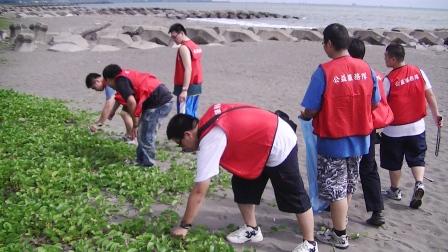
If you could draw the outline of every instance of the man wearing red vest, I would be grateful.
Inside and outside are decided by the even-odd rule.
[[[414,192],[410,203],[410,207],[416,209],[421,206],[424,193],[424,187],[423,182],[425,167],[425,154],[426,150],[425,125],[424,118],[426,114],[426,104],[427,102],[431,110],[433,119],[437,127],[442,127],[442,118],[439,112],[436,99],[432,91],[431,85],[425,73],[417,67],[404,63],[405,51],[402,45],[396,44],[391,44],[386,48],[385,57],[385,65],[394,69],[384,78],[384,86],[386,91],[388,102],[394,114],[394,119],[390,126],[384,128],[381,140],[380,151],[381,167],[389,171],[391,187],[385,191],[385,195],[390,198],[396,200],[401,200],[402,196],[399,186],[401,175],[401,169],[404,156],[408,165],[411,169],[415,180]]]
[[[371,69],[364,61],[350,57],[347,50],[350,40],[347,29],[343,25],[337,24],[331,24],[325,28],[323,33],[324,37],[323,46],[326,53],[332,60],[320,65],[311,78],[309,86],[301,104],[306,109],[301,112],[300,117],[306,120],[313,119],[314,132],[317,136],[317,178],[320,199],[329,201],[333,228],[317,232],[316,238],[320,241],[342,249],[348,248],[349,244],[346,232],[348,207],[352,196],[355,190],[359,173],[359,164],[362,155],[367,154],[370,144],[370,134],[373,130],[372,109],[380,100],[376,78]]]
[[[385,94],[383,84],[382,82],[383,76],[380,72],[376,71],[376,75],[381,96],[381,100],[377,107],[372,112],[374,129],[370,135],[370,145],[368,154],[363,155],[360,164],[359,171],[364,197],[366,208],[368,212],[372,211],[372,216],[367,221],[368,224],[375,226],[382,226],[385,222],[384,216],[382,212],[384,209],[384,205],[381,190],[381,184],[378,172],[378,167],[375,158],[375,144],[378,140],[376,130],[377,129],[383,128],[392,122],[393,118],[393,114],[387,102],[387,98]],[[352,38],[348,51],[351,57],[361,59],[363,59],[365,54],[365,46],[363,41],[356,38]]]
[[[115,103],[126,102],[127,109],[132,118],[133,126],[131,133],[131,137],[137,137],[138,146],[137,147],[137,160],[138,165],[149,167],[155,164],[156,147],[155,147],[157,132],[161,120],[166,117],[171,110],[172,106],[172,96],[170,91],[154,75],[133,70],[126,70],[115,64],[112,64],[105,67],[103,71],[103,76],[110,87],[116,90],[120,97]]]
[[[233,174],[232,181],[232,187],[235,201],[238,205],[245,224],[237,230],[227,235],[227,240],[233,243],[258,242],[263,240],[261,229],[257,224],[255,213],[255,205],[259,205],[263,191],[269,178],[274,189],[278,207],[282,211],[296,214],[298,223],[303,235],[303,241],[292,251],[309,252],[318,250],[313,234],[314,222],[309,198],[303,184],[299,171],[297,155],[297,137],[289,124],[274,113],[247,104],[213,104],[200,119],[184,114],[178,114],[171,119],[167,128],[167,137],[181,146],[183,151],[190,152],[197,151],[197,167],[195,184],[190,194],[185,212],[179,227],[172,229],[172,235],[184,237],[187,233],[198,212],[207,192],[212,177],[218,175],[220,166]]]
[[[106,101],[101,112],[100,117],[95,123],[89,127],[91,132],[95,132],[104,125],[107,119],[111,120],[116,111],[120,107],[115,102],[119,96],[115,91],[115,90],[108,86],[107,85],[101,75],[97,73],[89,73],[86,77],[85,83],[87,88],[92,89],[98,91],[105,91]],[[132,118],[126,110],[125,103],[121,103],[123,106],[122,110],[120,114],[125,125],[126,130],[126,134],[123,138],[127,143],[132,144],[136,144],[136,139],[131,139],[132,123]]]
[[[187,36],[187,32],[183,25],[176,23],[170,27],[169,32],[173,41],[180,46],[177,53],[176,60],[174,80],[174,89],[173,93],[177,96],[177,113],[184,113],[192,116],[197,117],[197,113],[199,97],[202,91],[202,82],[203,82],[201,61],[202,55],[202,49],[189,38]]]

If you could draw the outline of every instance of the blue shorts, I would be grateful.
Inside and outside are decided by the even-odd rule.
[[[403,162],[403,157],[405,157],[408,166],[411,167],[421,166],[425,166],[425,155],[427,148],[426,141],[425,132],[418,135],[399,137],[390,137],[382,133],[380,148],[380,155],[381,167],[387,170],[392,171],[397,171],[401,169]]]
[[[194,117],[198,117],[197,113],[199,100],[199,95],[195,95],[191,96],[187,96],[186,101],[185,114],[190,115]],[[180,111],[180,104],[178,99],[176,99],[177,101],[176,106],[177,104],[177,113],[181,112]]]

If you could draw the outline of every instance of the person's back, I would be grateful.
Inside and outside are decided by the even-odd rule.
[[[426,114],[426,104],[427,102],[431,110],[433,119],[437,127],[442,127],[442,118],[438,110],[437,102],[432,90],[429,80],[424,72],[417,67],[404,63],[405,53],[404,47],[398,44],[391,44],[386,48],[385,61],[387,67],[393,68],[384,80],[384,84],[387,96],[388,102],[394,114],[394,119],[391,125],[384,128],[381,140],[380,151],[381,167],[389,171],[390,179],[390,188],[386,190],[385,195],[390,198],[396,200],[402,200],[402,195],[399,185],[401,177],[401,170],[404,156],[408,165],[411,169],[415,180],[414,192],[410,203],[410,207],[416,209],[420,207],[422,203],[422,198],[425,192],[423,182],[425,167],[425,153],[427,148],[426,144],[425,127],[424,118]]]
[[[334,228],[318,232],[316,236],[321,242],[328,243],[338,248],[347,248],[349,244],[346,229],[347,225],[346,220],[348,207],[351,197],[355,190],[359,173],[359,163],[362,155],[368,152],[370,141],[369,135],[373,128],[371,113],[372,106],[376,105],[380,98],[377,88],[377,81],[369,66],[362,60],[351,58],[347,50],[350,41],[347,29],[339,24],[331,24],[325,28],[323,48],[326,53],[332,60],[319,66],[311,78],[309,86],[301,104],[306,109],[301,112],[300,117],[306,120],[312,118],[314,131],[317,136],[317,150],[318,154],[317,165],[319,197],[324,200],[329,201],[332,220]]]

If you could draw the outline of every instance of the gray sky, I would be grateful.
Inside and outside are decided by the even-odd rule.
[[[424,8],[431,8],[438,9],[442,8],[444,9],[448,9],[448,0],[364,0],[360,1],[352,0],[227,0],[233,2],[261,2],[284,3],[297,3],[320,4],[337,4],[350,5],[355,2],[358,5],[381,6],[403,7]]]

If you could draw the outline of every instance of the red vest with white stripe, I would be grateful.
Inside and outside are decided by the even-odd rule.
[[[419,68],[411,65],[406,65],[392,70],[387,76],[390,82],[390,90],[388,98],[388,102],[394,114],[394,119],[391,125],[402,125],[412,123],[417,121],[426,116],[425,82]]]
[[[378,86],[381,97],[381,99],[377,106],[372,112],[373,125],[375,129],[378,129],[383,128],[387,126],[392,122],[394,118],[392,110],[388,104],[383,82],[384,76],[383,74],[377,71],[376,71],[378,83]]]
[[[370,66],[362,60],[353,58],[349,56],[343,56],[330,61],[321,65],[325,76],[326,84],[322,100],[321,110],[313,119],[313,123],[314,133],[322,138],[340,138],[354,136],[366,136],[370,134],[373,128],[371,105],[373,87],[373,83]]]
[[[199,121],[199,137],[200,141],[213,127],[219,126],[225,132],[227,139],[227,144],[223,154],[220,160],[220,165],[234,175],[246,179],[255,179],[261,174],[268,160],[275,136],[278,123],[278,118],[276,114],[253,106],[242,104],[213,104],[206,112]],[[208,127],[204,129],[204,127],[210,120],[214,120]]]
[[[124,77],[129,80],[134,91],[134,96],[137,104],[134,115],[137,117],[140,117],[142,110],[142,106],[146,99],[151,96],[152,93],[161,83],[155,76],[149,73],[144,73],[133,70],[122,70],[121,73],[116,76],[115,80],[120,77]]]
[[[186,46],[190,52],[192,72],[191,73],[190,84],[200,85],[203,81],[202,72],[201,60],[202,56],[202,49],[196,44],[192,40],[183,41],[181,45]],[[183,85],[185,69],[182,60],[181,56],[178,50],[176,61],[174,81],[174,85],[179,86]]]

